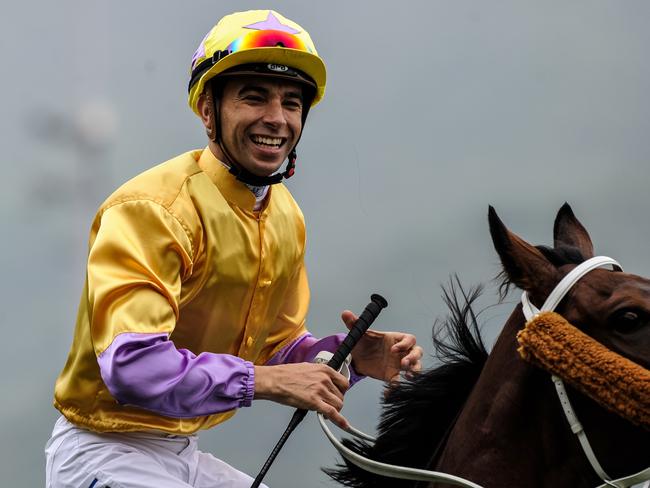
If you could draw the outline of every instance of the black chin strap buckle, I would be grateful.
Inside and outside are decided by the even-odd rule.
[[[287,179],[294,175],[295,171],[297,156],[296,152],[294,147],[294,149],[292,149],[288,156],[288,164],[286,169],[282,176]]]

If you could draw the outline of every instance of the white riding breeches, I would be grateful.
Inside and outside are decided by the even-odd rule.
[[[208,453],[201,452],[198,448],[196,435],[173,435],[161,433],[138,432],[124,433],[97,433],[75,426],[61,416],[56,423],[51,437],[46,446],[46,488],[209,488],[249,488],[254,479]]]

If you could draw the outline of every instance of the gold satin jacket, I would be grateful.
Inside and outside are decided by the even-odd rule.
[[[255,196],[244,184],[236,180],[207,148],[184,154],[144,172],[122,186],[105,201],[97,212],[90,233],[86,283],[81,298],[72,347],[66,364],[56,383],[54,405],[73,423],[97,431],[135,431],[151,429],[186,435],[230,419],[236,410],[194,418],[171,418],[137,407],[119,404],[111,395],[101,378],[97,358],[121,333],[167,333],[177,348],[184,348],[196,354],[207,352],[231,354],[256,364],[263,364],[282,348],[306,332],[305,323],[309,300],[309,291],[304,264],[305,230],[303,215],[287,189],[281,184],[271,186],[264,208],[254,213]]]

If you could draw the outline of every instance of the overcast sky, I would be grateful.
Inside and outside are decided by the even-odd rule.
[[[0,313],[2,328],[0,427],[4,437],[0,468],[4,487],[42,487],[44,479],[43,448],[58,413],[51,405],[53,384],[67,356],[84,276],[85,242],[94,210],[117,185],[153,165],[206,143],[201,124],[186,105],[186,85],[191,57],[203,36],[220,17],[235,10],[272,7],[308,29],[328,67],[327,94],[311,114],[299,148],[298,170],[288,185],[306,215],[308,230],[308,266],[313,297],[309,321],[312,332],[320,336],[343,330],[338,316],[345,307],[360,312],[372,291],[384,294],[391,304],[374,326],[379,329],[399,329],[415,333],[429,355],[432,321],[444,314],[439,287],[455,271],[466,285],[490,281],[500,269],[487,232],[487,206],[492,203],[508,226],[534,244],[550,243],[554,213],[567,200],[592,235],[597,252],[615,257],[628,271],[650,276],[647,243],[650,239],[648,180],[650,85],[650,3],[643,1],[512,0],[259,2],[239,1],[122,1],[60,0],[56,2],[10,2],[0,18],[1,89],[0,136],[3,169],[1,264],[3,275]],[[201,447],[255,476],[292,415],[291,409],[258,401],[229,422],[201,435]],[[335,452],[323,438],[314,417],[310,415],[292,436],[271,469],[266,482],[275,487],[333,486],[318,468],[335,462]],[[380,384],[367,380],[349,392],[344,413],[354,425],[372,433],[379,411]],[[485,333],[491,343],[514,304],[513,300],[485,312]],[[481,303],[487,307],[497,300],[490,285]]]

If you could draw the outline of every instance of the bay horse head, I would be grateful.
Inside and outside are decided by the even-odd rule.
[[[387,463],[436,470],[465,478],[486,487],[572,487],[593,488],[603,483],[584,454],[566,419],[548,372],[526,362],[518,354],[517,334],[526,323],[520,304],[511,314],[489,355],[484,348],[472,303],[478,294],[453,284],[445,290],[444,297],[450,308],[450,317],[439,327],[434,327],[434,347],[443,364],[395,387],[386,398],[375,444],[347,441],[348,446],[368,457]],[[610,350],[648,370],[650,366],[650,280],[618,270],[595,269],[580,279],[555,309],[566,321]],[[501,286],[502,298],[512,284],[525,291],[534,305],[540,307],[549,294],[572,269],[595,255],[590,236],[566,203],[558,212],[553,229],[553,247],[533,246],[509,230],[491,207],[489,213],[490,234],[502,265]],[[650,425],[641,425],[619,415],[570,386],[568,394],[605,472],[614,479],[638,472],[650,465]],[[336,480],[348,486],[361,487],[413,487],[415,483],[373,475],[349,464],[339,469],[326,471]],[[446,339],[441,338],[440,331],[446,332]]]
[[[645,367],[650,369],[650,280],[635,275],[599,269],[591,272],[576,284],[558,310],[568,321],[607,347]],[[507,229],[491,207],[489,212],[490,230],[495,248],[501,260],[507,284],[511,283],[528,292],[533,302],[539,306],[564,275],[576,265],[594,256],[594,249],[589,234],[575,216],[569,205],[565,204],[561,208],[556,218],[553,231],[554,243],[553,248],[542,246],[535,247],[527,243]]]

